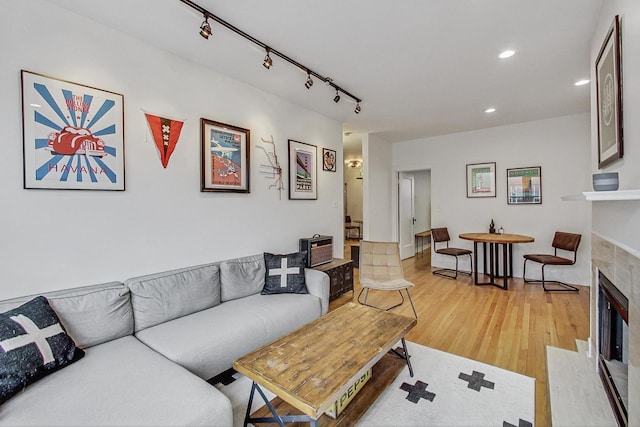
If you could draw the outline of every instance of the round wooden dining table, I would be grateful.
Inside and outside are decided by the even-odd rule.
[[[534,238],[530,236],[515,234],[483,233],[461,233],[458,238],[474,241],[474,264],[473,273],[475,286],[495,286],[505,290],[508,290],[508,278],[513,277],[512,270],[512,245],[516,243],[527,243],[534,242]],[[489,255],[489,282],[479,282],[478,275],[478,243],[483,243],[483,252],[484,274],[487,275],[487,254]],[[499,275],[499,250],[501,244],[502,246],[502,276]],[[503,278],[504,280],[502,285],[495,281],[496,278]],[[487,244],[489,244],[489,251],[487,252]]]

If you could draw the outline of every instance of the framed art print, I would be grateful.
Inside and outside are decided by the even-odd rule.
[[[332,172],[336,172],[337,165],[336,164],[336,151],[331,149],[323,148],[323,170]]]
[[[21,70],[23,121],[23,168],[25,189],[121,190],[125,190],[124,135],[124,123],[123,96],[120,94],[50,77],[44,75]]]
[[[623,157],[622,97],[621,92],[621,58],[619,28],[619,19],[616,15],[606,36],[596,61],[596,76],[598,143],[598,169],[618,159]]]
[[[250,130],[201,118],[201,192],[232,192],[249,193],[250,138]]]
[[[507,169],[507,185],[508,191],[507,198],[508,204],[541,204],[541,167],[537,167],[515,168]]]
[[[289,150],[289,200],[317,200],[317,146],[293,140],[288,140]]]
[[[468,164],[466,173],[467,181],[467,198],[496,197],[496,176],[495,172],[496,168],[496,162],[490,163]]]

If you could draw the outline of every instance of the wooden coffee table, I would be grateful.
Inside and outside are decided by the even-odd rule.
[[[307,422],[316,427],[322,415],[352,384],[385,356],[400,339],[403,346],[403,354],[395,352],[405,360],[411,375],[413,375],[404,337],[417,323],[415,319],[352,303],[348,303],[282,338],[234,361],[234,368],[252,380],[253,384],[244,423],[277,423],[281,425],[285,422]],[[270,403],[262,390],[263,386],[299,412],[294,415],[277,413],[276,405]],[[250,410],[256,390],[266,403],[271,417],[251,417]],[[373,390],[371,384],[377,375],[374,369],[373,377],[356,397]],[[362,413],[367,410],[358,405]],[[398,375],[398,368],[393,376]]]

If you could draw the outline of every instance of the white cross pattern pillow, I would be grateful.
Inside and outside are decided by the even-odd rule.
[[[306,260],[306,251],[283,255],[279,255],[268,253],[264,253],[266,271],[265,276],[265,283],[261,294],[265,295],[272,294],[289,293],[304,294],[308,293],[305,281],[305,275],[304,271]]]
[[[76,347],[74,341],[67,335],[62,326],[59,319],[45,297],[39,296],[12,310],[0,314],[0,405],[27,386],[49,374],[78,360],[84,356],[84,351]]]

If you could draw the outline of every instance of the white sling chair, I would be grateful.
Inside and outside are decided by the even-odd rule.
[[[370,289],[376,290],[393,291],[398,291],[402,298],[401,302],[383,310],[387,311],[404,304],[404,298],[402,290],[406,292],[412,308],[415,317],[418,317],[409,292],[409,288],[414,286],[414,284],[405,280],[397,242],[384,242],[360,241],[359,268],[359,278],[362,288],[358,296],[358,301],[360,304],[376,308],[381,308],[367,304],[367,300]],[[361,294],[365,292],[364,300],[361,302]]]

